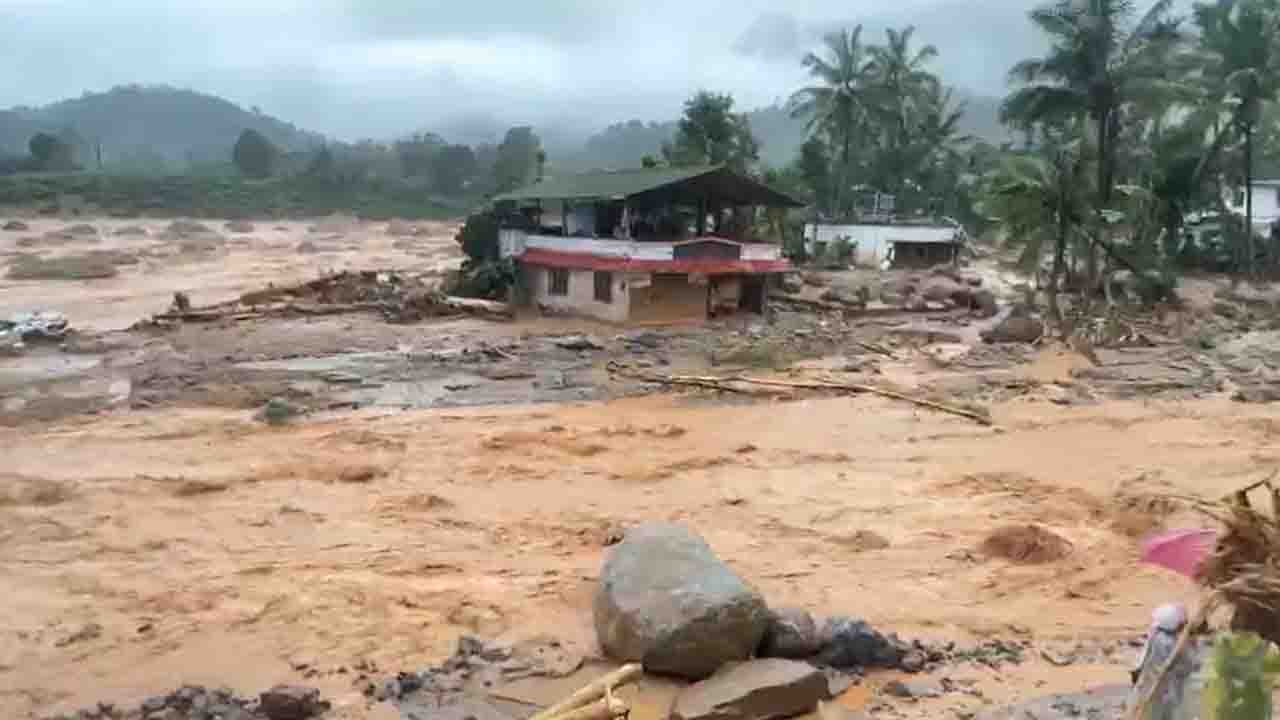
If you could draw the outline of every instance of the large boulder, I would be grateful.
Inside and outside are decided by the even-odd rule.
[[[671,713],[672,720],[768,720],[791,717],[813,711],[817,702],[830,697],[830,687],[826,676],[822,671],[807,663],[782,659],[760,659],[730,666],[706,680],[687,687],[677,695]]]
[[[1044,331],[1042,320],[1019,308],[1014,308],[1006,318],[991,328],[981,333],[982,339],[988,343],[1029,343],[1034,342],[1040,338]]]
[[[706,541],[681,525],[653,522],[628,531],[622,542],[613,548],[603,568],[594,601],[594,622],[600,645],[607,655],[621,661],[641,661],[648,671],[699,680],[708,677],[727,662],[749,659],[759,646],[770,619],[764,598],[715,556]]]
[[[970,286],[946,275],[936,274],[928,277],[920,287],[920,293],[925,300],[934,302],[951,301],[958,305],[970,305],[974,289]]]

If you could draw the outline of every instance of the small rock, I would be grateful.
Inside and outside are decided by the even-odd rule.
[[[813,656],[821,648],[821,638],[818,633],[818,628],[811,614],[805,610],[797,608],[784,608],[771,611],[769,623],[758,653],[762,657],[771,657],[801,659]]]
[[[300,410],[282,398],[277,397],[268,401],[258,415],[259,419],[271,425],[280,425],[288,422],[300,414]]]
[[[139,226],[125,226],[116,230],[113,234],[116,236],[126,237],[127,236],[145,236],[149,234],[147,229]]]
[[[846,617],[836,617],[828,620],[820,634],[822,641],[818,659],[820,663],[839,668],[866,667],[896,667],[900,660],[900,651],[886,636],[876,631],[864,621]]]
[[[166,707],[168,703],[168,698],[163,696],[157,696],[146,699],[141,705],[141,709],[144,714],[148,714],[158,712]]]
[[[173,707],[168,707],[158,711],[147,715],[145,720],[186,720],[186,714],[177,708]]]
[[[13,220],[15,221],[9,221],[4,224],[2,228],[3,230],[13,232],[22,232],[30,230],[29,226],[24,222]]]
[[[896,697],[911,699],[935,698],[943,695],[940,687],[928,683],[904,682],[895,680],[886,684],[883,689],[886,694]]]
[[[255,232],[255,227],[252,222],[242,221],[231,221],[226,224],[226,228],[228,232],[239,234],[245,234]]]
[[[558,339],[554,342],[556,346],[564,349],[576,351],[587,351],[604,350],[603,346],[589,336],[581,335],[577,335]]]
[[[671,713],[672,720],[766,720],[791,717],[811,711],[818,701],[830,698],[827,678],[822,671],[806,663],[782,659],[760,659],[729,666],[707,679],[686,688],[677,695]]]
[[[99,233],[94,226],[89,224],[76,224],[63,229],[61,233],[68,235],[85,237],[90,236],[95,236]]]
[[[313,688],[297,686],[280,685],[262,693],[260,697],[259,710],[270,720],[306,720],[327,711],[331,707],[329,703],[320,699],[319,691]]]
[[[925,653],[919,650],[911,650],[904,654],[899,666],[904,671],[911,673],[918,673],[924,670],[927,664],[927,657]]]
[[[343,468],[339,474],[339,482],[347,484],[364,484],[372,482],[380,477],[384,474],[380,467],[373,465],[357,465]]]

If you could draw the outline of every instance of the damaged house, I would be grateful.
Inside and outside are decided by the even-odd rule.
[[[692,321],[739,312],[764,312],[772,277],[792,269],[779,245],[747,242],[758,208],[796,208],[803,204],[756,181],[721,166],[691,168],[653,168],[588,173],[547,179],[496,197],[492,203],[502,219],[500,242],[502,256],[515,258],[519,266],[523,299],[547,311],[583,315],[613,322],[663,323]]]

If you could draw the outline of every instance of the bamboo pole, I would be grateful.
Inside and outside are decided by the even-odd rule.
[[[593,720],[598,717],[593,713],[601,711],[600,704],[611,710],[618,707],[621,702],[612,697],[612,689],[616,686],[628,684],[644,674],[641,664],[627,664],[597,679],[580,689],[564,700],[534,715],[530,720]],[[616,715],[626,714],[626,704],[621,704],[621,710]],[[610,714],[603,717],[610,718],[617,716]],[[580,711],[580,715],[569,715]]]

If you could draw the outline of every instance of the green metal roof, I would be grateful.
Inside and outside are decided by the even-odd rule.
[[[799,207],[804,204],[753,179],[736,173],[722,166],[700,166],[676,168],[651,168],[590,172],[548,178],[492,198],[493,203],[542,200],[609,199],[621,199],[665,189],[696,195],[708,195],[739,200],[744,204],[756,204]]]

